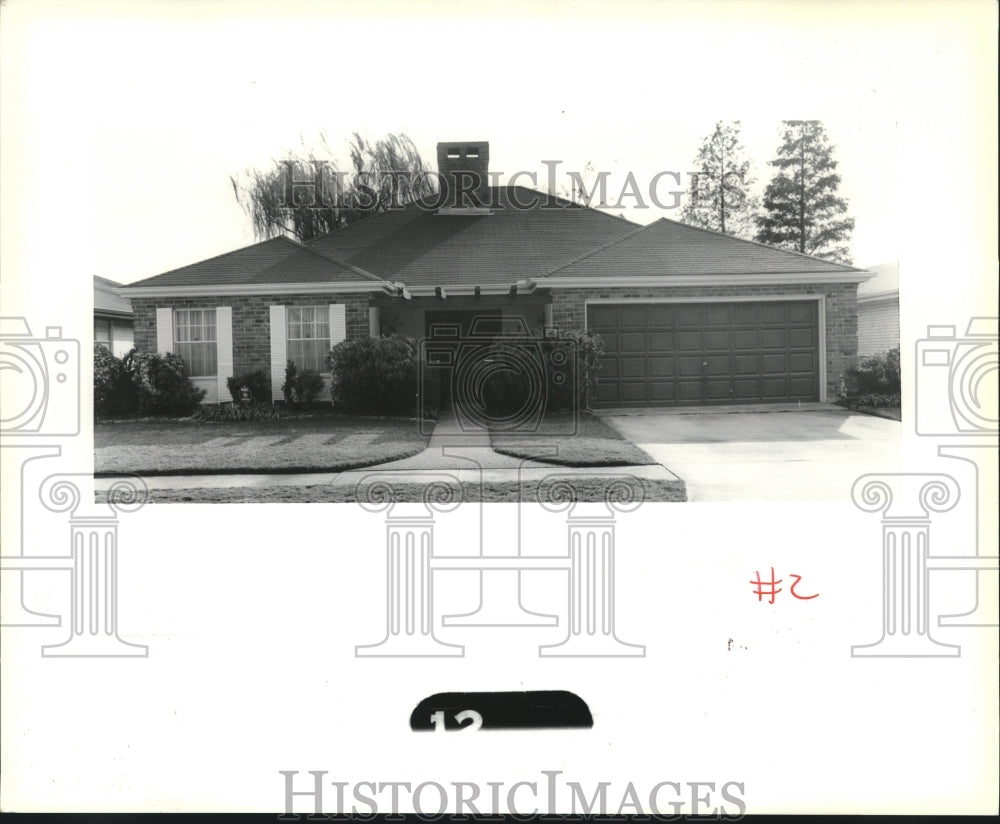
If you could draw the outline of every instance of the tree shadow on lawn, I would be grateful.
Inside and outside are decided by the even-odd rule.
[[[358,418],[346,416],[325,417],[258,422],[147,421],[119,424],[98,423],[95,427],[95,476],[131,473],[150,475],[180,474],[285,473],[339,471],[370,466],[415,455],[426,447],[429,436],[421,434],[414,420]]]

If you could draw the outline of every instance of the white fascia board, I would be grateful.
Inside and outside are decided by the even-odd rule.
[[[438,286],[412,286],[406,287],[408,292],[414,296],[435,296],[438,287],[449,296],[475,296],[476,285],[454,285],[442,284]],[[533,290],[534,284],[528,284],[523,281],[501,285],[480,286],[480,295],[508,295],[512,286],[517,285],[519,293],[527,293]]]
[[[318,294],[372,292],[380,292],[393,287],[389,282],[357,281],[339,281],[323,283],[214,285],[125,287],[122,291],[122,296],[128,298],[157,297],[240,296],[299,294]]]
[[[888,290],[865,294],[859,294],[857,299],[858,303],[866,303],[876,301],[892,299],[898,299],[899,295],[898,289],[896,290]]]
[[[779,273],[759,275],[744,274],[686,275],[635,277],[570,278],[550,277],[540,277],[533,280],[536,286],[546,288],[612,288],[619,287],[632,288],[670,286],[680,287],[715,286],[734,286],[797,285],[864,282],[875,276],[870,272],[845,273]]]

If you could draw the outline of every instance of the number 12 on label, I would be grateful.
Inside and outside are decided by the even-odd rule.
[[[454,716],[455,721],[459,724],[459,729],[475,731],[481,728],[483,723],[483,718],[481,714],[474,710],[465,710],[458,713]],[[446,715],[444,711],[437,711],[431,714],[430,719],[432,725],[435,731],[446,731]]]

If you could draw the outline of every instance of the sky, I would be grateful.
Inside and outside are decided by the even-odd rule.
[[[790,59],[781,47],[793,24],[760,13],[761,4],[608,6],[589,3],[544,3],[528,8],[439,3],[382,6],[380,12],[349,4],[99,3],[27,5],[14,0],[4,10],[17,34],[4,63],[8,95],[23,94],[24,118],[8,127],[29,146],[33,166],[57,170],[59,200],[69,207],[55,222],[85,213],[93,228],[90,273],[128,282],[254,242],[250,221],[234,198],[229,177],[250,165],[264,165],[324,133],[336,149],[354,129],[374,139],[388,132],[406,132],[432,163],[437,141],[489,140],[494,172],[535,171],[544,179],[543,160],[562,160],[560,170],[607,169],[615,192],[631,171],[643,187],[660,170],[687,174],[700,143],[719,119],[742,119],[746,146],[763,187],[782,118],[817,117],[827,124],[856,226],[853,245],[855,262],[864,265],[897,259],[895,215],[896,126],[891,97],[894,70],[870,52],[887,33],[875,27],[844,41],[840,26],[816,34],[810,53]],[[680,213],[654,207],[625,210],[639,224]],[[714,73],[713,54],[739,55],[738,72]],[[724,21],[714,29],[705,28],[706,17]]]
[[[613,193],[631,171],[643,187],[659,171],[690,172],[699,145],[718,120],[739,120],[761,189],[770,173],[782,119],[815,118],[826,123],[856,227],[850,251],[860,267],[900,259],[900,134],[934,120],[924,97],[939,87],[942,67],[960,72],[974,25],[934,4],[785,2],[631,3],[562,2],[483,4],[448,2],[387,3],[57,2],[8,0],[0,26],[7,272],[26,276],[52,252],[53,238],[73,236],[72,278],[100,275],[127,283],[255,242],[250,221],[235,199],[229,177],[250,166],[265,166],[323,133],[337,148],[354,129],[371,138],[404,131],[432,163],[437,141],[489,140],[494,172],[545,171],[542,160],[561,160],[560,170],[606,169]],[[636,223],[679,216],[679,209],[625,209]],[[945,93],[961,106],[970,90],[950,87]]]

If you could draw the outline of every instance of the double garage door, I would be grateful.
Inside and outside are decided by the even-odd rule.
[[[600,408],[635,406],[665,406],[819,400],[819,351],[818,306],[816,301],[775,302],[594,304],[587,307],[587,327],[599,333],[606,345],[594,405]]]

